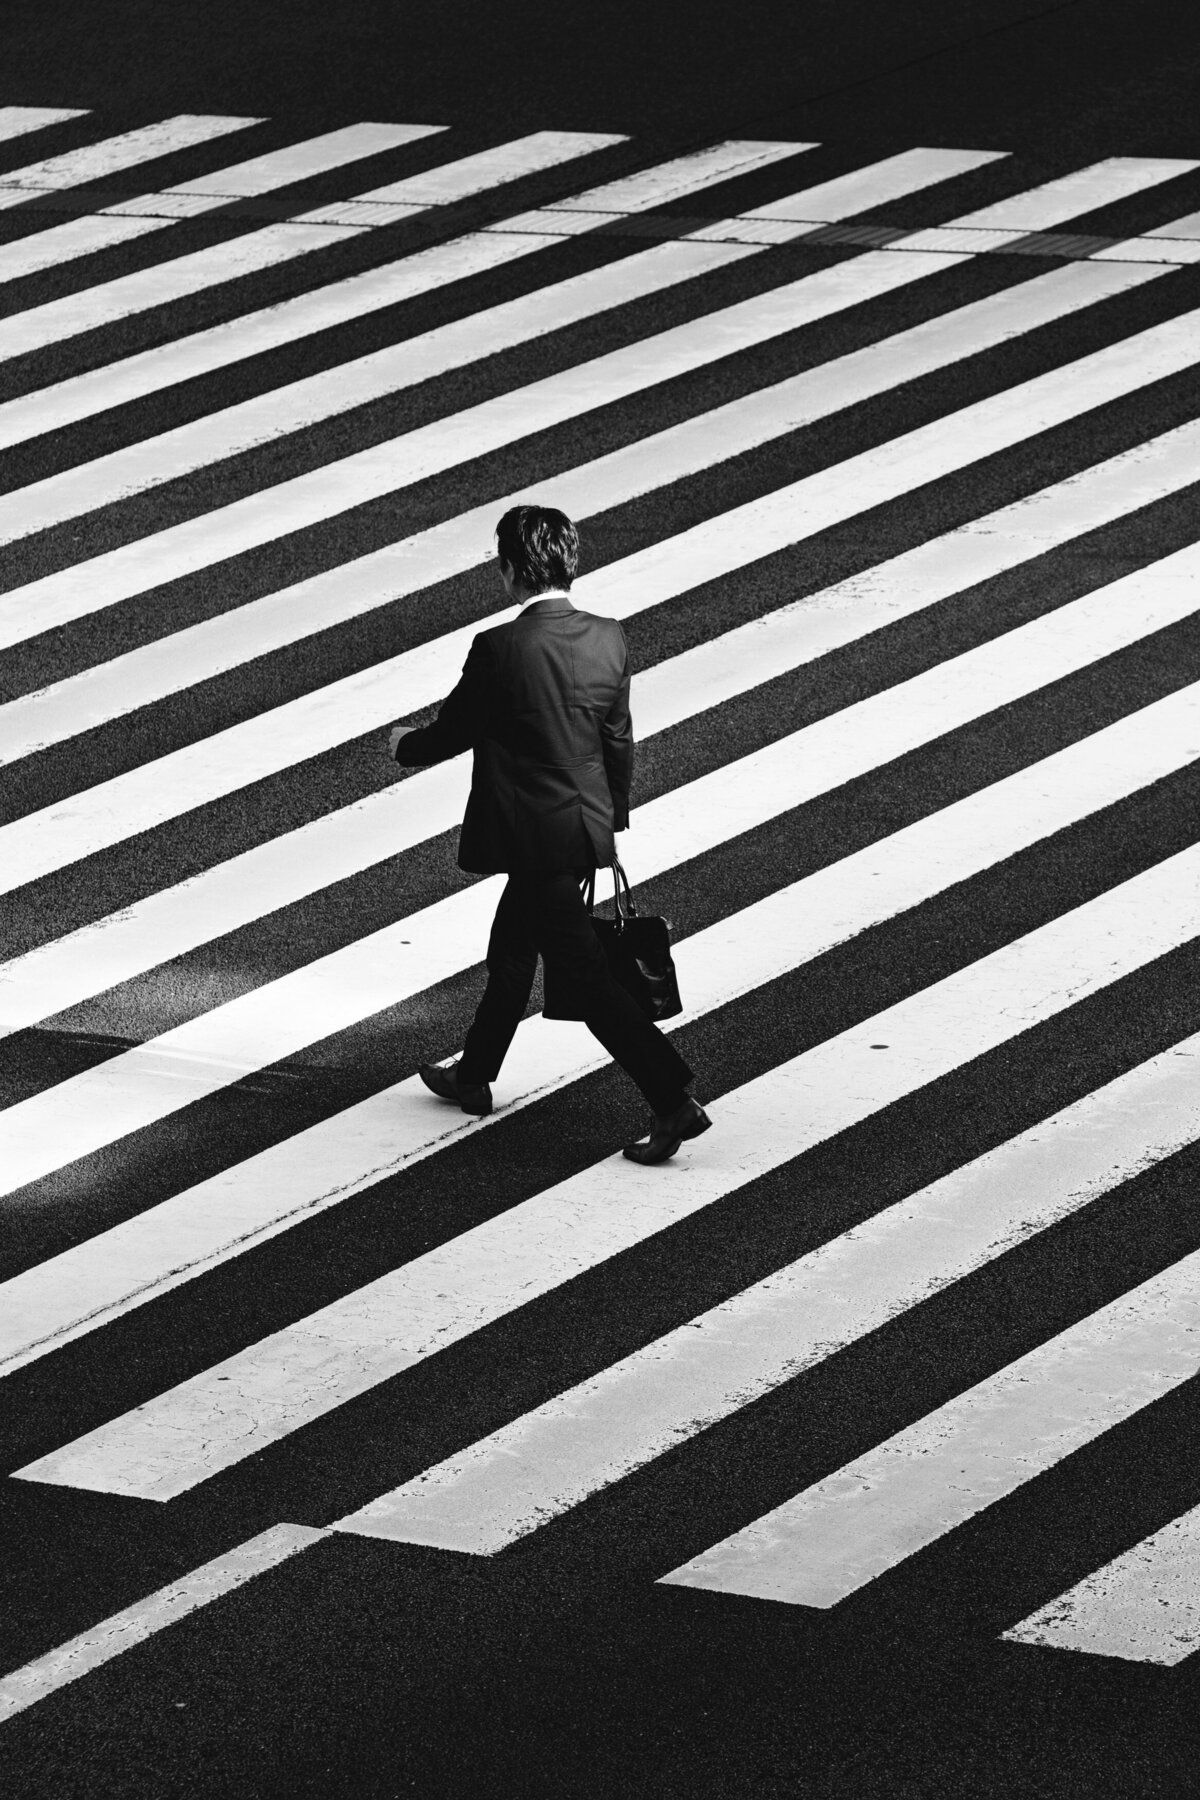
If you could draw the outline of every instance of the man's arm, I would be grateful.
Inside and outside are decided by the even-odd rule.
[[[495,689],[490,676],[490,656],[480,636],[473,641],[458,684],[440,707],[437,719],[430,726],[417,728],[395,727],[389,739],[389,752],[395,761],[406,766],[425,766],[448,760],[474,745],[485,732],[491,716]]]
[[[621,633],[625,650],[623,674],[618,691],[601,726],[601,738],[606,773],[614,807],[614,831],[627,829],[629,821],[629,797],[633,771],[634,745],[629,701],[631,676],[628,648]]]

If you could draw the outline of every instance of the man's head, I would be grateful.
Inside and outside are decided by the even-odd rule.
[[[569,590],[578,568],[579,540],[576,527],[564,513],[553,508],[534,505],[519,505],[507,510],[496,528],[497,550],[502,569],[511,572],[505,585],[519,587],[528,598],[553,589]]]

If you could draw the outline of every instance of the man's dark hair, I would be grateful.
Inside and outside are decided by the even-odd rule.
[[[511,565],[516,580],[531,594],[557,589],[569,590],[577,571],[579,558],[579,537],[575,524],[560,510],[530,504],[514,506],[503,515],[495,532],[500,560]]]

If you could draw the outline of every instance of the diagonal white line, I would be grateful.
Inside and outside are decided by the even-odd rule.
[[[667,1581],[827,1608],[951,1531],[1200,1372],[1200,1256],[1196,1252],[1112,1302],[676,1570]]]
[[[786,1160],[1174,948],[1200,930],[1200,848],[1193,847],[797,1058],[755,1085],[770,1088],[770,1109],[757,1111],[753,1131],[735,1130],[729,1164],[701,1188],[710,1199],[737,1186],[780,1149],[781,1119],[795,1121]],[[492,1316],[494,1297],[481,1322],[469,1288],[444,1307],[459,1323],[423,1350],[407,1341],[399,1309],[409,1272],[402,1269],[316,1312],[16,1472],[24,1478],[166,1501],[366,1391]],[[1059,791],[1057,772],[1087,759],[1083,745],[1068,753],[946,811],[685,941],[677,948],[682,986],[695,1010],[706,1011],[820,952],[897,907],[916,900],[1042,834],[1049,822],[1089,805],[1070,776]],[[655,1346],[614,1367],[468,1453],[472,1502],[511,1519],[506,1535],[517,1535],[746,1402],[754,1390],[746,1359],[729,1358],[719,1317],[709,1329],[692,1321],[672,1335],[664,1360],[677,1362],[693,1339],[700,1344],[701,1380],[659,1379],[665,1354]],[[543,1080],[554,1038],[562,1040],[573,1077],[605,1058],[582,1055],[584,1030],[525,1021],[514,1046],[523,1095],[541,1086],[523,1064],[529,1045]],[[773,1329],[752,1335],[760,1363],[758,1392],[795,1372],[794,1346]],[[576,1420],[583,1414],[584,1430],[565,1428],[572,1476],[536,1442],[543,1421]],[[578,1199],[595,1199],[615,1177],[603,1164],[575,1182]],[[1100,758],[1110,783],[1125,779],[1120,755]],[[395,1137],[408,1121],[393,1095]],[[532,1296],[523,1286],[507,1296],[510,1307]],[[804,1312],[788,1304],[778,1312],[803,1322]],[[459,1478],[456,1463],[441,1471],[452,1487]],[[885,1059],[871,1049],[882,1038],[891,1048]],[[535,1438],[527,1458],[518,1443]]]
[[[671,541],[670,555],[685,557],[702,541],[714,559],[693,581],[711,580],[725,568],[768,554],[838,522],[1188,366],[1200,359],[1196,314],[1186,314],[926,425],[723,515],[716,533],[710,521]],[[383,724],[399,710],[390,660],[237,725],[0,829],[0,891],[10,889],[206,801]],[[473,510],[332,573],[345,591],[358,573],[376,593],[385,579],[392,599],[487,561],[496,517],[515,496]],[[539,497],[579,518],[658,484],[666,474],[663,433],[548,482]],[[682,449],[678,463],[706,467],[714,451],[731,454],[727,407],[676,428],[668,442]],[[88,565],[93,583],[79,601],[96,598],[103,557]],[[324,576],[306,592],[330,591]]]
[[[201,1566],[0,1679],[0,1723],[83,1676],[170,1625],[321,1540],[327,1534],[317,1527],[277,1525]]]
[[[262,122],[258,119],[228,116],[181,114],[156,124],[140,127],[101,141],[32,164],[0,176],[0,209],[15,206],[40,193],[65,189],[84,183],[101,180],[109,175],[144,162],[160,158]]]
[[[554,235],[518,231],[510,219],[499,229],[471,234],[161,346],[153,348],[0,404],[0,446],[12,444],[299,338],[553,246]],[[995,159],[995,153],[921,151],[906,153],[804,191],[805,212],[842,219],[865,204],[894,199]],[[694,233],[682,242],[667,242],[627,260],[637,265],[645,293],[758,253],[767,245],[729,242],[698,244],[704,233]],[[636,193],[623,189],[632,213],[683,196],[675,191],[683,177],[675,163],[649,173]],[[214,281],[226,278],[219,260],[194,267],[209,270]],[[603,186],[581,197],[599,205],[611,192]],[[803,234],[809,226],[779,226],[783,240]],[[695,180],[699,171],[685,158],[687,178]],[[570,213],[545,215],[560,224]]]
[[[1193,482],[1200,462],[1200,423],[1194,421],[833,586],[787,605],[636,678],[638,730],[643,737],[754,684],[762,667],[799,666],[900,618],[913,614]],[[0,966],[0,1033],[19,1030],[314,892],[394,856],[417,841],[423,828],[412,785],[404,781],[325,815]],[[575,584],[577,602],[625,620],[731,565],[709,535],[686,555],[668,542],[621,560]],[[451,686],[476,628],[469,626],[393,660],[390,697],[395,714],[414,710]],[[459,773],[414,777],[445,792],[446,826]]]
[[[90,109],[61,109],[13,105],[0,108],[0,140],[6,140],[48,127],[53,124],[87,116]]]
[[[1007,1641],[1173,1666],[1200,1649],[1200,1510],[1198,1506],[1174,1519],[1002,1634]]]
[[[1200,168],[1200,163],[1193,159],[1114,157],[1072,172],[1028,193],[1014,195],[956,219],[951,226],[980,231],[1002,231],[1016,236],[1046,230]],[[948,248],[940,234],[945,227],[932,227],[928,234],[919,232],[904,240],[906,248]]]
[[[228,204],[233,199],[257,196],[351,162],[440,132],[444,127],[417,125],[367,125],[344,128],[281,148],[214,173],[152,194],[110,204],[88,215],[0,246],[0,281],[6,281],[135,239]],[[243,126],[261,121],[242,120]]]

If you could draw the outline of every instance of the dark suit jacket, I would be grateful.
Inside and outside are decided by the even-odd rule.
[[[629,705],[630,670],[625,634],[617,621],[577,610],[564,595],[532,603],[513,620],[480,633],[473,641],[459,683],[441,706],[437,721],[402,738],[396,760],[404,765],[432,765],[474,748],[471,792],[460,836],[458,864],[469,872],[558,873],[571,868],[607,864],[614,852],[613,831],[626,828],[634,750]]]

